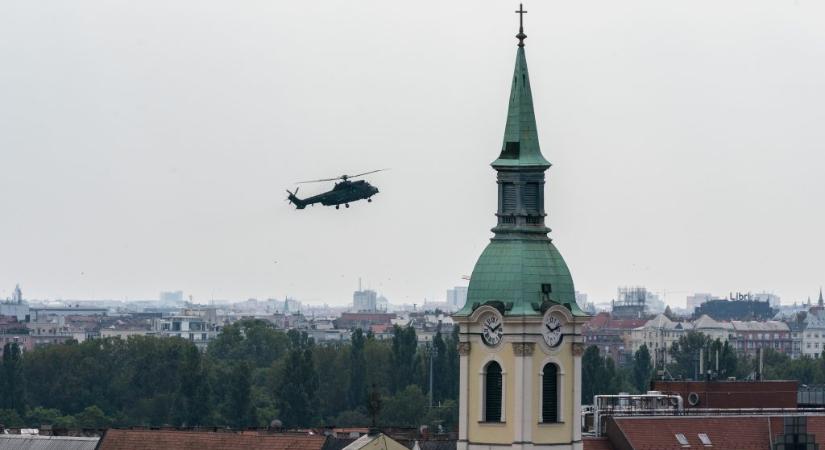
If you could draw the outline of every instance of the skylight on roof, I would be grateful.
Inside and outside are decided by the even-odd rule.
[[[712,443],[708,435],[704,433],[699,433],[698,436],[700,440],[704,446],[708,447],[712,446]]]
[[[687,439],[685,435],[681,433],[677,433],[676,435],[675,433],[675,437],[679,443],[683,447],[690,447],[689,441]]]

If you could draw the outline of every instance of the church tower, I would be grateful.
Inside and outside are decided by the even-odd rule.
[[[568,267],[548,235],[544,195],[545,173],[551,166],[540,151],[524,45],[523,16],[525,12],[520,6],[520,24],[515,65],[503,142],[499,156],[491,165],[497,173],[498,195],[494,235],[475,265],[469,285],[466,304],[453,316],[460,327],[459,450],[524,449],[581,449],[581,357],[584,347],[580,331],[588,317],[576,304],[574,286]]]

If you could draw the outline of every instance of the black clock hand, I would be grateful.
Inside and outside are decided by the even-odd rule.
[[[499,324],[499,325],[493,328],[491,328],[491,331],[494,332],[500,328],[502,324]]]
[[[560,325],[559,325],[554,328],[550,329],[551,332],[553,332],[557,330],[562,326]]]

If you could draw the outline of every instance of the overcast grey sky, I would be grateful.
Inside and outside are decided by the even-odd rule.
[[[495,180],[490,164],[500,148],[516,47],[517,2],[496,0],[390,2],[375,0],[264,1],[168,0],[0,0],[0,296],[6,297],[18,281],[29,298],[156,298],[158,291],[180,289],[199,300],[282,296],[344,304],[361,277],[396,303],[439,297],[471,271],[494,226]],[[617,285],[644,284],[680,306],[689,292],[774,291],[787,301],[814,295],[825,276],[825,2],[812,0],[627,0],[545,1],[526,2],[527,53],[543,153],[551,162],[547,198],[553,237],[572,270],[577,289],[604,301],[614,296]],[[346,210],[317,207],[298,212],[282,200],[295,181],[384,168],[393,169],[368,178],[382,190],[372,204],[358,203]],[[320,192],[324,185],[308,185],[300,193]]]

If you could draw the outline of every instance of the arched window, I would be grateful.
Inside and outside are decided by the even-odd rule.
[[[542,423],[552,423],[559,422],[559,413],[558,408],[559,404],[558,377],[558,366],[553,363],[548,363],[543,367],[542,384]]]
[[[485,376],[484,421],[489,422],[501,422],[502,398],[502,390],[503,386],[502,379],[502,368],[497,362],[493,361],[487,365]]]

